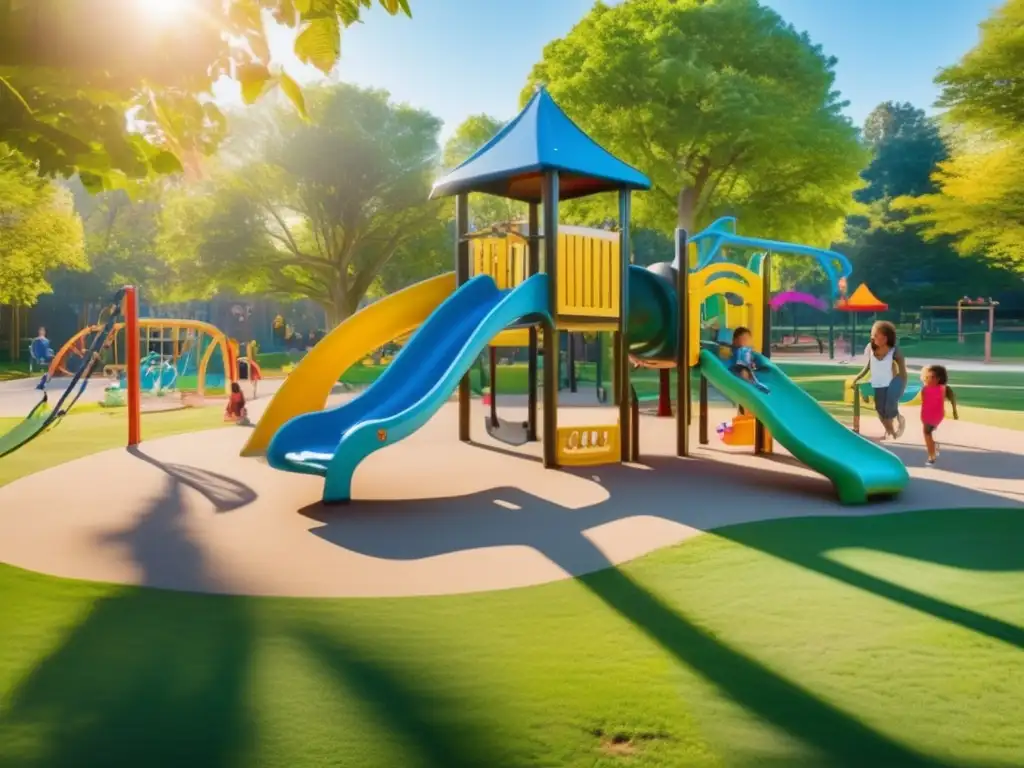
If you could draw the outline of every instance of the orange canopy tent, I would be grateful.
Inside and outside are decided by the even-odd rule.
[[[877,298],[868,287],[866,283],[862,283],[848,298],[841,298],[836,304],[836,310],[850,313],[851,322],[851,342],[850,351],[852,355],[857,348],[856,340],[857,328],[857,313],[878,312],[888,310],[888,305]]]
[[[837,302],[836,307],[839,311],[854,312],[876,312],[888,310],[888,305],[877,298],[868,287],[866,283],[862,283],[853,293],[849,298],[842,298]]]

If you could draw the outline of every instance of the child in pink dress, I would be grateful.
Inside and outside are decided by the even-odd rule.
[[[947,398],[952,404],[954,419],[958,419],[957,404],[954,392],[948,385],[948,372],[944,366],[933,365],[923,368],[921,376],[923,386],[921,394],[922,399],[921,414],[925,444],[928,452],[927,465],[934,465],[939,453],[934,437],[934,433],[945,417],[945,402]]]

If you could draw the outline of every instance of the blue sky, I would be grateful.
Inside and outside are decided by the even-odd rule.
[[[428,109],[445,121],[444,140],[467,115],[485,112],[506,120],[515,115],[519,91],[546,43],[564,35],[591,8],[593,0],[411,0],[414,18],[390,18],[378,8],[366,15],[365,23],[346,30],[338,76],[341,80],[387,89],[395,100]],[[837,87],[850,103],[847,112],[859,125],[875,105],[885,100],[908,101],[928,109],[938,93],[931,80],[940,67],[952,63],[977,42],[978,24],[999,4],[997,0],[762,0],[837,59]],[[274,55],[303,82],[318,78],[320,73],[297,62],[291,54],[288,35],[276,30],[272,36]],[[219,98],[234,101],[231,86],[218,88]]]

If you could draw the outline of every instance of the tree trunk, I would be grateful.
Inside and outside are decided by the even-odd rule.
[[[680,190],[677,199],[677,227],[685,229],[689,235],[695,234],[694,226],[695,226],[697,200],[699,195],[699,190],[691,185]]]
[[[324,310],[328,327],[324,330],[329,332],[339,325],[351,315],[345,308],[332,305],[322,305]]]

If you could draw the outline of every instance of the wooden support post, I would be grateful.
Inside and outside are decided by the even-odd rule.
[[[687,231],[678,227],[675,232],[675,245],[678,267],[676,284],[677,302],[677,350],[676,361],[677,365],[676,450],[677,456],[684,457],[689,455],[689,426],[691,413],[690,390],[690,344],[688,329],[689,301],[689,268]]]
[[[528,334],[528,394],[527,439],[533,442],[537,441],[538,389],[538,336],[536,324],[531,324]],[[528,233],[530,237],[528,244],[528,252],[527,275],[531,276],[540,273],[539,208],[538,203],[530,203],[528,211]]]
[[[704,445],[709,445],[709,420],[708,399],[709,395],[708,388],[708,382],[702,372],[700,377],[699,396],[699,444]]]
[[[455,268],[457,289],[470,280],[470,244],[467,238],[469,227],[469,212],[468,193],[461,193],[456,196],[455,217]],[[471,397],[470,378],[467,373],[460,381],[458,389],[459,433],[459,440],[463,442],[470,442],[470,417]]]
[[[550,319],[544,329],[543,456],[545,468],[557,468],[557,428],[559,353],[557,322],[559,276],[558,263],[558,221],[559,179],[557,171],[545,173],[543,188],[543,218],[544,236],[543,241],[544,267],[548,275],[548,308]]]
[[[632,420],[631,401],[630,365],[628,339],[629,297],[629,272],[631,249],[630,231],[631,227],[631,190],[624,189],[619,192],[620,258],[618,340],[619,350],[620,380],[622,387],[619,403],[619,409],[621,461],[628,462],[632,455],[630,447],[632,432],[630,425]]]
[[[761,264],[762,290],[762,347],[761,351],[764,356],[770,358],[771,354],[771,322],[772,318],[771,309],[771,267],[772,255],[770,251],[765,254]],[[770,452],[763,423],[758,420],[755,426],[755,436],[754,453],[759,456]]]
[[[139,306],[137,288],[126,285],[123,300],[123,314],[125,318],[126,368],[127,390],[126,394],[128,417],[128,447],[134,447],[141,443],[141,365],[139,319]]]
[[[853,386],[853,432],[860,434],[860,386]]]

